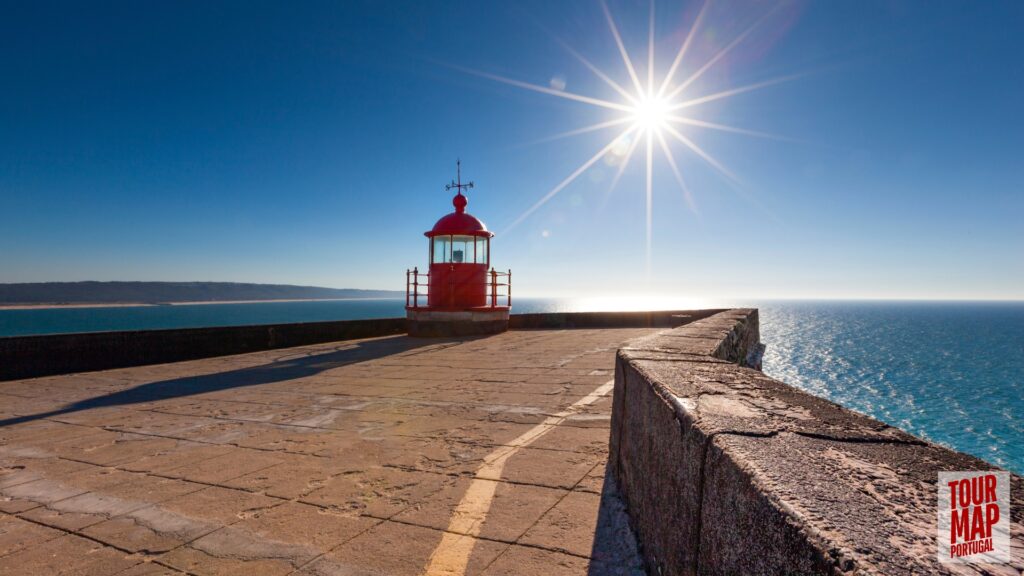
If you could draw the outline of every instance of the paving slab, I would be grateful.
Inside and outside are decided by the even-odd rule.
[[[477,535],[482,538],[515,543],[544,516],[550,509],[554,507],[567,495],[568,491],[526,484],[515,484],[507,482],[494,482],[494,496],[485,520]],[[443,530],[449,529],[450,521],[472,481],[470,478],[459,478],[434,497],[416,504],[394,516],[392,520]]]
[[[186,576],[187,573],[171,568],[164,566],[152,561],[144,561],[116,574],[115,576]]]
[[[526,546],[515,545],[510,547],[482,573],[488,576],[512,576],[524,574],[542,574],[555,576],[583,574],[589,574],[589,559],[573,556],[558,552]]]
[[[27,547],[8,555],[0,557],[0,574],[97,575],[117,574],[141,562],[139,558],[72,534],[66,534],[60,537]]]
[[[524,536],[521,541],[524,544],[548,548],[552,542],[556,543],[553,548],[559,551],[583,557],[590,556],[596,534],[594,528],[597,524],[597,518],[601,495],[583,492],[570,492],[546,513]]]
[[[424,574],[424,567],[428,565],[432,555],[446,534],[442,531],[396,522],[383,522],[370,530],[334,550],[298,571],[296,576],[326,576],[344,574],[356,576],[386,575],[393,576],[416,576]],[[481,574],[485,568],[491,564],[509,544],[480,539],[475,542],[465,566],[463,573],[469,575]]]
[[[605,476],[612,392],[605,385],[613,376],[617,349],[657,329],[517,330],[490,337],[435,340],[398,336],[316,345],[200,360],[0,383],[0,574],[62,573],[146,575],[179,574],[626,574],[639,563],[635,547],[608,553],[631,538],[623,511],[614,504],[614,482]]]
[[[6,514],[0,514],[0,557],[6,556],[12,553],[32,545],[40,544],[53,539],[63,536],[64,532],[53,529]]]
[[[420,502],[431,499],[447,486],[455,483],[456,479],[445,475],[383,467],[376,467],[371,469],[342,474],[329,479],[323,487],[302,498],[302,502],[326,508],[336,512],[358,514],[379,518],[388,518]]]

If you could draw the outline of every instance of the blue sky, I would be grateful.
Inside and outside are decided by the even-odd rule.
[[[517,225],[508,226],[616,135],[617,127],[540,143],[547,136],[615,118],[620,112],[523,89],[463,71],[468,69],[617,102],[623,98],[570,54],[559,38],[625,87],[632,85],[598,2],[281,2],[11,3],[0,22],[0,282],[67,280],[222,280],[401,289],[406,268],[426,265],[426,230],[452,206],[444,188],[461,156],[464,176],[476,182],[468,208],[498,234],[493,243],[493,264],[513,270],[519,295],[667,294],[701,298],[1024,298],[1024,107],[1020,106],[1024,69],[1019,33],[1024,6],[1014,2],[718,2],[711,3],[675,78],[687,78],[760,18],[760,25],[683,91],[686,99],[795,74],[796,79],[686,108],[690,118],[783,136],[781,141],[682,125],[678,129],[741,180],[736,186],[677,141],[670,146],[694,199],[691,209],[659,150],[654,155],[650,268],[647,264],[645,156],[639,147],[613,190],[616,157],[603,158]],[[655,4],[655,77],[663,77],[702,5],[698,1]],[[642,78],[646,73],[649,3],[611,0],[608,5]]]

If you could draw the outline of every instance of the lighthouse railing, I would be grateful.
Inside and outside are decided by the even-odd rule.
[[[429,273],[423,273],[419,272],[418,267],[407,271],[406,300],[406,308],[411,308],[413,309],[420,308],[420,298],[428,298],[429,288]]]
[[[488,299],[491,307],[499,307],[498,302],[500,298],[505,298],[505,307],[511,307],[511,270],[504,272],[499,272],[492,268],[488,273],[489,278],[488,287],[489,288]]]
[[[492,268],[486,273],[485,286],[485,303],[483,307],[496,308],[502,306],[511,307],[512,290],[511,285],[511,270],[500,272]],[[429,299],[430,276],[429,272],[419,272],[417,267],[406,271],[406,309],[413,309],[426,308],[427,306],[421,305],[422,299]],[[455,289],[450,284],[448,293],[454,296]]]

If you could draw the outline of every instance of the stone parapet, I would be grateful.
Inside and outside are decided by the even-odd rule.
[[[406,330],[406,318],[298,323],[267,325],[80,333],[31,336],[0,337],[0,381],[170,362],[244,353],[325,342],[401,334]]]
[[[996,469],[982,460],[932,444],[885,424],[774,380],[756,369],[760,355],[757,310],[730,310],[639,341],[620,350],[617,358],[609,462],[617,477],[650,574],[662,576],[681,574],[905,574],[954,573],[936,557],[936,484],[938,471]],[[1023,548],[1022,529],[1024,482],[1016,475],[1012,479],[1014,565],[996,566],[985,572],[966,567],[965,573],[1020,574]]]

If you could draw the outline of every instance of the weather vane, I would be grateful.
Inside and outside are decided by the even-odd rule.
[[[471,181],[465,184],[461,183],[461,160],[457,158],[457,180],[454,180],[445,186],[446,191],[450,191],[452,189],[457,189],[457,194],[461,195],[463,188],[467,190],[474,187],[474,183]]]

